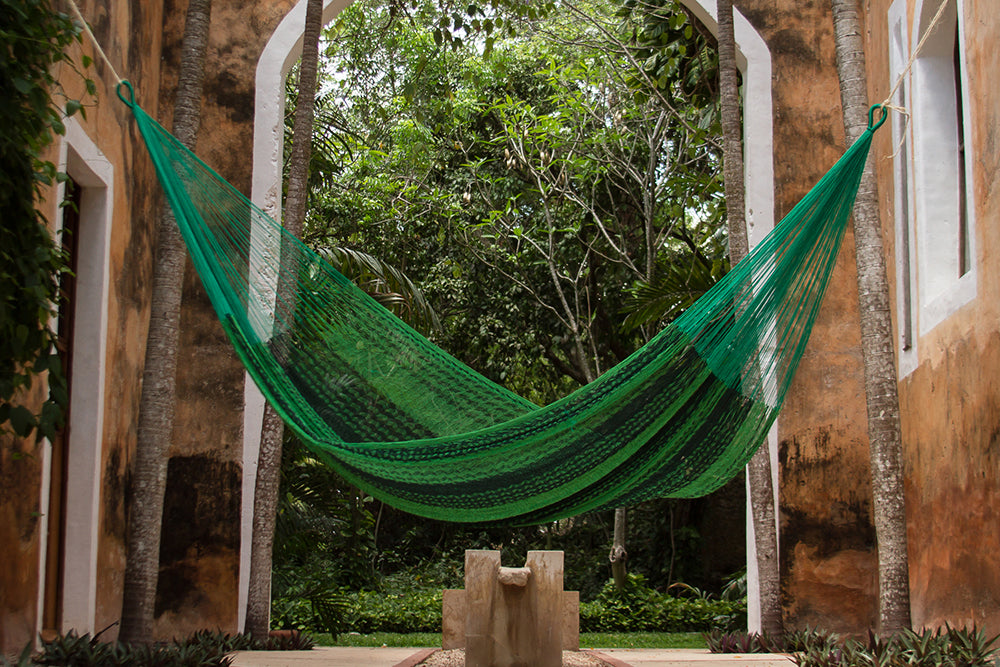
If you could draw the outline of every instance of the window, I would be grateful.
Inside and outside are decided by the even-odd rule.
[[[971,163],[965,149],[968,133],[963,31],[960,19],[961,0],[917,0],[912,30],[906,30],[906,0],[896,0],[889,9],[890,77],[894,82],[904,70],[914,46],[928,30],[943,2],[945,6],[910,71],[897,90],[893,103],[908,108],[912,115],[909,125],[898,116],[894,118],[893,137],[897,151],[894,157],[894,200],[899,366],[901,378],[916,368],[918,338],[932,330],[975,296],[974,212],[969,191]]]

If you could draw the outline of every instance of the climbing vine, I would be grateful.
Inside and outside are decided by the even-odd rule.
[[[80,31],[68,15],[54,10],[52,0],[0,0],[0,100],[0,179],[0,433],[12,433],[24,437],[35,431],[37,437],[52,437],[61,424],[68,397],[57,337],[49,322],[59,309],[59,278],[67,269],[67,258],[37,207],[43,196],[43,188],[65,178],[51,161],[43,159],[44,151],[57,135],[65,134],[64,118],[84,111],[82,101],[67,97],[55,77],[57,65],[66,64],[74,71],[79,71],[65,49],[80,38]],[[34,381],[47,373],[48,395],[40,406],[23,404]],[[87,94],[94,95],[94,82],[85,79]],[[90,61],[84,56],[80,64],[86,69]]]

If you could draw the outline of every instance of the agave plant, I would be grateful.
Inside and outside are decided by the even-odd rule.
[[[957,629],[946,625],[946,634],[949,646],[946,664],[953,665],[957,667],[986,667],[994,664],[995,645],[1000,635],[988,639],[984,632],[974,626],[970,629],[961,628]]]
[[[777,653],[784,651],[784,642],[779,638],[771,637],[765,633],[725,632],[717,629],[703,635],[711,653]]]

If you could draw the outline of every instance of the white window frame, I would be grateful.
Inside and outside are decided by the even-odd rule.
[[[917,309],[915,303],[917,288],[915,254],[916,236],[912,213],[914,209],[912,166],[913,143],[908,118],[900,114],[892,114],[893,165],[895,252],[897,321],[898,372],[900,379],[910,374],[918,365]],[[907,20],[907,0],[894,0],[888,11],[890,81],[895,82],[905,69],[911,50]],[[892,100],[894,105],[907,109],[911,108],[910,91],[911,78],[905,75]]]
[[[977,282],[972,150],[966,150],[964,163],[959,165],[956,83],[961,91],[963,143],[966,147],[972,146],[970,113],[973,108],[969,95],[963,14],[963,0],[917,0],[914,13],[911,43],[924,33],[943,1],[950,5],[914,62],[911,79],[912,129],[912,210],[915,229],[915,260],[919,335],[926,335],[976,296]],[[965,273],[961,275],[958,239],[964,233],[966,237],[967,254],[971,259]],[[957,82],[955,78],[953,35],[957,33],[960,68]],[[962,222],[961,206],[964,206],[965,230],[960,229]],[[959,190],[964,176],[964,198]]]

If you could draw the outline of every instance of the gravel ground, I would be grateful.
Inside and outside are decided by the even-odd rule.
[[[419,664],[425,667],[465,667],[464,649],[454,649],[437,651]],[[574,651],[563,651],[562,667],[610,667],[609,664],[599,659],[590,653]]]

